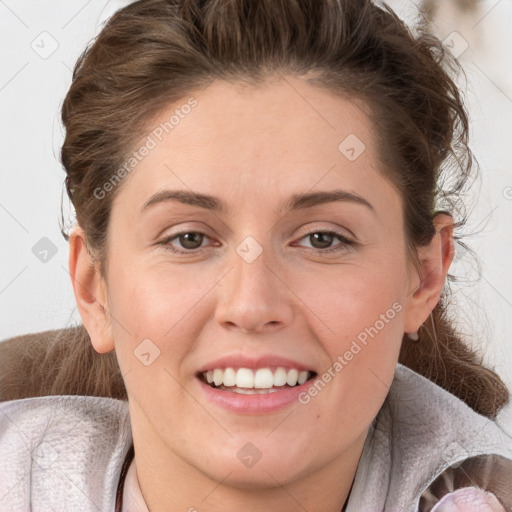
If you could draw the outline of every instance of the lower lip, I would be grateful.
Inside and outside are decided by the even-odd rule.
[[[284,408],[298,400],[298,395],[308,389],[315,380],[316,377],[305,382],[304,384],[292,387],[284,387],[279,391],[263,394],[242,394],[218,389],[212,387],[204,382],[198,377],[201,388],[209,401],[225,409],[239,413],[252,414],[275,412]]]

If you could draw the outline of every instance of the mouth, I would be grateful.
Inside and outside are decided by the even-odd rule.
[[[232,367],[210,369],[210,370],[198,373],[197,376],[202,382],[210,387],[219,391],[248,395],[276,393],[301,386],[316,377],[316,372],[307,370],[300,370],[296,368],[287,368],[280,366],[279,367],[247,368],[242,367],[238,368]]]

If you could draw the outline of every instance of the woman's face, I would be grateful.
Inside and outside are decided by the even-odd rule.
[[[369,426],[384,401],[393,377],[403,333],[419,327],[409,301],[419,282],[407,262],[401,202],[398,192],[381,174],[374,139],[376,128],[353,101],[341,99],[299,79],[289,77],[255,87],[218,81],[162,111],[149,132],[135,149],[141,160],[125,178],[113,204],[109,234],[106,297],[112,321],[102,337],[92,337],[97,351],[115,350],[127,387],[136,449],[141,457],[170,461],[187,470],[231,483],[259,485],[290,482],[336,461],[360,453]],[[311,372],[314,378],[294,388],[282,384],[284,378],[294,379],[294,370]],[[217,369],[213,376],[227,383],[232,390],[214,389],[203,381],[208,371]],[[274,384],[272,393],[247,395],[253,377],[261,387]],[[212,196],[212,200],[187,200],[196,194]],[[171,196],[179,190],[184,201]],[[238,377],[239,389],[231,387]]]

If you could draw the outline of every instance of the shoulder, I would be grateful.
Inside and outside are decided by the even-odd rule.
[[[432,510],[427,505],[429,495],[431,505],[439,503],[439,511],[450,510],[465,499],[484,499],[478,489],[487,490],[486,499],[498,496],[502,503],[512,506],[512,438],[495,422],[477,413],[458,398],[432,382],[402,365],[398,365],[389,397],[390,407],[394,412],[390,425],[395,449],[392,456],[393,474],[403,476],[407,471],[409,484],[419,510]],[[463,487],[474,489],[457,495],[452,493]],[[440,504],[441,499],[446,499],[444,505]]]
[[[112,398],[71,395],[56,395],[54,396],[34,397],[0,402],[0,442],[4,445],[3,441],[6,436],[16,436],[24,440],[31,439],[48,438],[53,435],[58,435],[64,432],[68,435],[89,438],[99,435],[104,435],[112,431],[122,431],[129,427],[128,402]],[[69,430],[80,424],[80,430]]]
[[[409,512],[431,512],[433,506],[445,496],[465,486],[479,487],[494,493],[506,507],[512,500],[512,438],[499,424],[477,413],[458,398],[429,380],[406,367],[398,363],[393,381],[385,401],[370,428],[358,468],[353,488],[354,502],[360,509],[364,504],[368,509],[383,510],[403,510]],[[470,480],[461,478],[465,473]]]
[[[434,479],[420,497],[419,506],[420,512],[428,511],[437,512],[461,511],[468,512],[478,511],[501,512],[512,509],[512,460],[495,454],[487,454],[467,458],[450,466]]]
[[[476,412],[460,399],[429,380],[399,363],[384,407],[381,411],[383,422],[392,432],[401,449],[407,451],[408,454],[434,452],[446,463],[446,467],[475,455],[488,454],[496,454],[512,459],[512,437],[496,422]]]
[[[58,506],[58,510],[81,510],[89,508],[83,504],[90,500],[102,509],[112,508],[113,486],[118,480],[123,459],[132,441],[129,415],[127,402],[110,398],[84,396],[58,395],[0,402],[0,510],[25,510],[39,503],[46,503],[50,500]]]

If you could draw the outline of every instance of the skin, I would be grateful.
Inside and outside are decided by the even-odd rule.
[[[199,104],[126,177],[113,204],[108,243],[107,280],[103,280],[85,247],[85,234],[78,225],[70,237],[70,269],[78,307],[95,349],[101,353],[115,350],[126,383],[133,429],[136,470],[143,495],[150,511],[201,509],[213,512],[276,510],[338,512],[348,497],[370,423],[377,414],[391,385],[404,332],[415,332],[437,304],[453,255],[453,218],[443,213],[435,217],[436,234],[429,246],[418,250],[422,269],[418,273],[407,258],[400,195],[381,173],[373,136],[374,127],[357,102],[337,97],[299,78],[280,77],[257,87],[217,81],[194,95]],[[309,364],[319,375],[328,370],[362,330],[372,325],[397,302],[403,307],[307,406],[296,402],[279,412],[255,415],[231,413],[205,400],[195,375],[199,367],[223,355],[273,353]],[[227,203],[231,213],[219,213],[169,200],[140,213],[142,206],[155,192],[168,188],[212,194]],[[375,211],[357,203],[331,202],[287,213],[279,210],[291,194],[334,189],[348,190],[365,198]],[[178,237],[171,241],[175,248],[200,247],[193,255],[175,255],[158,241],[182,231],[207,233],[193,245]],[[348,160],[337,147],[350,134],[356,134],[367,148],[355,161]],[[160,356],[147,367],[133,354],[136,347],[147,337],[159,348]],[[255,239],[264,252],[249,264],[235,250],[248,235]],[[263,454],[253,468],[244,467],[236,453],[249,441]],[[358,244],[346,247],[337,237],[322,245],[310,234],[334,229]],[[187,98],[160,113],[153,126],[167,119]],[[319,252],[337,246],[341,249],[328,255]]]

